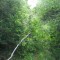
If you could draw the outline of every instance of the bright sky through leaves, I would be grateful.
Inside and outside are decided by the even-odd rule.
[[[37,0],[28,0],[28,4],[30,7],[30,9],[34,9],[32,8],[36,7],[37,3]]]

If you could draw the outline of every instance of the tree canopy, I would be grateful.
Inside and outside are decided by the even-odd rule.
[[[38,1],[36,5],[36,7],[34,4],[34,8],[31,9],[31,6],[28,5],[28,0],[0,0],[0,60],[7,60],[16,46],[20,42],[22,38],[26,36],[28,33],[29,35],[19,46],[15,52],[14,55],[11,60],[60,60],[60,1],[58,0],[40,0],[42,1],[38,0]],[[33,2],[32,0],[32,4],[33,6]],[[30,3],[31,5],[31,2]]]

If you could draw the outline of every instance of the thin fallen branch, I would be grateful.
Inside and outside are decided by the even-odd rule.
[[[19,46],[24,40],[25,39],[29,36],[30,33],[23,38],[21,40],[14,49],[12,53],[11,52],[11,56],[6,60],[10,60],[13,56],[15,52]]]

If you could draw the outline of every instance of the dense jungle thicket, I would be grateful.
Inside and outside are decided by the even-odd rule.
[[[25,37],[28,33],[29,35],[19,46],[15,52],[13,58],[12,56],[11,60],[60,60],[60,0],[41,0],[41,2],[40,4],[40,0],[38,0],[37,6],[33,9],[32,10],[30,9],[28,3],[27,5],[27,0],[0,0],[0,60],[7,60],[10,56],[12,52],[16,46],[21,40],[24,36]]]

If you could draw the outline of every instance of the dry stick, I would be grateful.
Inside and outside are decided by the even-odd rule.
[[[29,36],[30,33],[23,38],[21,40],[14,49],[12,53],[11,52],[11,56],[6,60],[10,60],[13,56],[15,52],[19,46],[24,40],[25,39]]]

